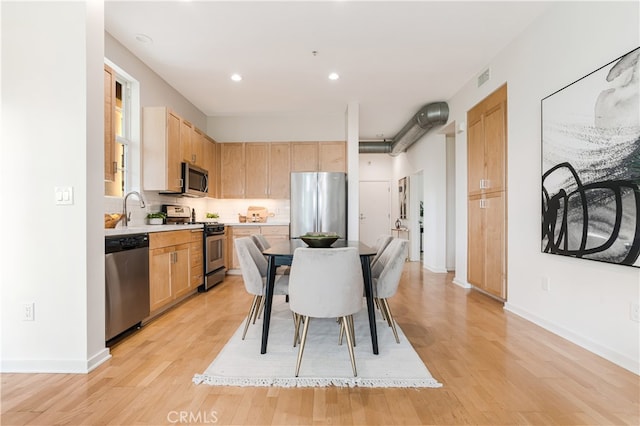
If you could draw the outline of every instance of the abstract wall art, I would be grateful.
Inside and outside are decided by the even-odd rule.
[[[640,46],[541,100],[542,128],[542,252],[631,266],[640,267]]]

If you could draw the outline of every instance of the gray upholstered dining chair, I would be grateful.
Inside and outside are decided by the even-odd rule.
[[[252,316],[254,324],[262,304],[265,290],[268,264],[261,251],[256,245],[251,237],[243,237],[235,239],[234,243],[246,291],[254,296],[246,321],[242,338],[244,341]],[[274,295],[288,295],[288,287],[289,277],[285,275],[278,275],[275,280],[274,289]]]
[[[372,268],[375,263],[376,263],[383,252],[388,245],[393,239],[394,237],[390,235],[380,235],[376,240],[374,247],[377,251],[375,256],[371,259],[371,264]]]
[[[262,252],[272,246],[270,244],[264,235],[260,234],[252,234],[251,237],[258,248]],[[282,265],[277,267],[276,272],[277,275],[285,275],[289,274],[290,270],[289,266]]]
[[[346,325],[352,320],[352,316],[363,308],[362,297],[364,286],[361,265],[357,248],[352,247],[344,248],[299,248],[295,250],[289,277],[289,298],[290,308],[296,315],[296,337],[298,332],[300,321],[304,322],[301,341],[299,346],[295,372],[298,377],[310,322],[310,318],[340,318],[347,338],[347,344],[354,376],[357,376],[357,372],[353,347],[353,336],[351,327]]]
[[[261,252],[271,247],[268,241],[264,235],[260,234],[252,234],[251,237],[254,241],[254,242],[260,250]]]
[[[393,331],[397,344],[399,341],[395,321],[391,312],[387,299],[393,296],[397,291],[408,250],[408,245],[409,241],[405,239],[394,238],[385,249],[375,267],[375,272],[372,268],[372,273],[374,297],[377,301],[383,316],[386,320]]]

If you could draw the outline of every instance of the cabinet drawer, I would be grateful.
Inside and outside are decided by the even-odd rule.
[[[246,227],[242,226],[244,227],[234,227],[233,230],[233,236],[234,238],[239,237],[244,237],[249,236],[255,234],[260,234],[260,227],[256,226],[257,227]]]
[[[197,242],[202,243],[203,239],[203,231],[201,230],[192,230],[190,231],[191,235],[191,242]]]
[[[261,227],[261,232],[263,235],[270,236],[288,236],[289,232],[289,227],[287,226],[263,226],[265,227]]]
[[[190,231],[184,231],[174,231],[151,233],[149,235],[149,245],[150,249],[154,249],[164,247],[177,245],[191,242],[191,235]]]

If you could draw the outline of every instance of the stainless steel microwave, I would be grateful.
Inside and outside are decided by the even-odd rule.
[[[186,162],[182,162],[182,195],[193,197],[204,197],[208,195],[208,171]]]

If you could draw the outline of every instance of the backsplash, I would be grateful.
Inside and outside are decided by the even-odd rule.
[[[206,221],[206,213],[219,213],[218,221],[224,223],[237,223],[240,215],[245,215],[249,206],[259,206],[264,207],[275,217],[269,217],[268,221],[288,223],[290,218],[290,200],[258,199],[222,199],[175,197],[163,195],[151,192],[143,192],[145,203],[145,208],[140,208],[140,202],[135,195],[129,197],[127,201],[127,208],[131,215],[130,226],[139,226],[146,225],[146,217],[148,213],[161,211],[162,204],[186,205],[195,210],[196,214],[196,221]],[[123,213],[123,199],[119,197],[104,196],[104,213]],[[121,223],[116,227],[122,227]]]

